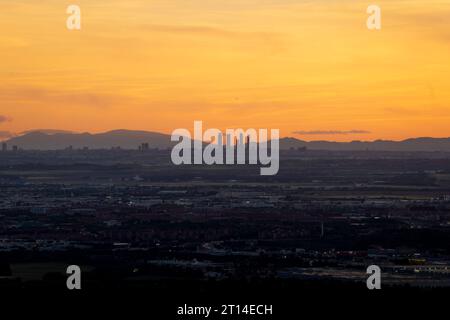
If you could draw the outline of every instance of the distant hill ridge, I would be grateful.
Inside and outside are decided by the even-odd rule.
[[[103,133],[94,134],[88,133],[49,133],[37,131],[33,131],[10,139],[6,141],[10,146],[14,145],[26,150],[53,150],[64,149],[70,146],[76,149],[82,148],[97,149],[109,149],[115,147],[120,147],[126,149],[136,149],[143,143],[148,143],[150,148],[167,148],[171,146],[170,136],[164,134],[153,132],[119,129]]]
[[[53,150],[64,149],[71,146],[75,149],[85,148],[94,149],[109,149],[115,147],[119,147],[125,149],[136,149],[143,143],[148,143],[149,148],[167,149],[172,147],[176,142],[170,142],[170,135],[154,132],[119,129],[102,133],[93,134],[89,133],[83,133],[61,132],[57,131],[51,132],[31,131],[19,136],[14,137],[5,142],[10,146],[15,145],[22,149],[29,150]],[[435,138],[425,137],[408,139],[401,141],[378,140],[372,141],[334,142],[326,141],[311,141],[309,142],[290,137],[280,139],[280,149],[284,150],[289,149],[306,148],[311,150],[354,151],[372,150],[377,151],[445,151],[450,152],[450,138]]]

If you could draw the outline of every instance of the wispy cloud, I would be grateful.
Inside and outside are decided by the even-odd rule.
[[[158,25],[152,24],[143,26],[143,28],[150,31],[159,32],[171,33],[176,34],[192,34],[210,36],[216,36],[233,37],[237,36],[244,37],[262,37],[264,38],[280,36],[281,35],[273,32],[260,32],[234,31],[213,27],[209,26],[197,25]]]
[[[301,131],[295,131],[292,133],[299,135],[340,135],[361,134],[367,134],[371,133],[370,131],[362,130],[344,130],[346,131],[338,130],[319,130],[305,131],[299,130]]]
[[[31,130],[27,130],[19,133],[19,135],[24,135],[26,134],[38,132],[43,133],[50,135],[57,134],[70,134],[74,133],[76,132],[67,130],[51,129],[33,129]]]
[[[40,103],[48,105],[81,106],[96,107],[101,108],[113,106],[122,103],[131,102],[129,97],[116,94],[102,93],[87,91],[83,91],[56,89],[51,89],[29,86],[15,86],[13,87],[0,87],[0,99],[5,104],[23,105]],[[0,123],[4,122],[12,120],[5,116],[0,116]]]
[[[7,116],[1,115],[0,116],[0,123],[7,122],[11,121],[11,118]]]

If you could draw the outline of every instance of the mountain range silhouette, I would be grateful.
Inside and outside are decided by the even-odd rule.
[[[93,134],[89,133],[77,133],[54,130],[30,131],[5,141],[10,146],[14,145],[25,150],[55,150],[64,149],[70,147],[77,149],[86,147],[90,149],[108,149],[118,147],[125,149],[136,149],[143,143],[148,143],[149,148],[158,149],[167,149],[172,147],[178,142],[172,142],[169,135],[156,132],[128,130],[121,129],[106,132]],[[439,151],[450,152],[450,138],[433,138],[429,137],[413,138],[400,141],[381,140],[369,141],[336,142],[328,141],[305,141],[290,137],[280,139],[280,150],[305,148],[312,150],[353,151],[362,151],[366,150],[377,151],[423,151],[434,152]]]

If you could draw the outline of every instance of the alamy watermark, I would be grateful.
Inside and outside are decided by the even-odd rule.
[[[379,266],[375,265],[372,265],[367,268],[367,274],[370,275],[367,279],[366,284],[368,289],[371,290],[380,290],[381,288],[381,270]]]
[[[268,129],[248,129],[245,131],[242,129],[226,129],[225,135],[218,129],[208,129],[203,133],[203,125],[202,121],[194,121],[194,133],[192,138],[190,130],[184,129],[177,129],[172,132],[171,141],[180,141],[173,148],[171,154],[171,160],[176,165],[206,164],[207,165],[219,164],[232,165],[238,164],[239,165],[248,164],[265,166],[260,169],[260,175],[276,175],[279,170],[279,129],[270,129],[270,138],[268,135]]]
[[[77,265],[71,265],[67,267],[66,273],[69,275],[66,282],[66,285],[69,290],[80,290],[81,288],[81,268]]]
[[[66,21],[66,26],[68,30],[81,30],[81,9],[79,5],[72,4],[68,6],[65,13],[70,15]],[[369,30],[381,30],[381,10],[380,6],[373,4],[368,6],[366,11],[369,16],[366,21],[366,25]]]
[[[81,30],[81,10],[80,6],[76,5],[69,5],[66,10],[66,13],[70,15],[67,19],[66,22],[66,26],[68,30]]]
[[[367,9],[367,14],[369,14],[370,15],[367,20],[366,24],[368,29],[371,30],[381,30],[381,8],[377,5],[369,5]]]

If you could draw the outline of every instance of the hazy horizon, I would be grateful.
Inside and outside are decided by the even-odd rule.
[[[49,135],[62,134],[88,134],[92,135],[103,134],[120,131],[133,132],[141,132],[158,134],[167,135],[169,138],[171,134],[170,132],[159,132],[154,130],[136,129],[117,128],[109,130],[96,132],[94,131],[90,132],[86,131],[82,132],[72,131],[61,129],[32,129],[21,132],[7,138],[1,138],[0,136],[0,141],[5,142],[13,138],[19,137],[31,133],[37,133],[37,132]],[[450,139],[450,136],[435,137],[429,136],[424,136],[410,137],[403,139],[399,140],[389,139],[381,139],[365,140],[355,139],[346,141],[342,141],[326,139],[320,139],[321,134],[317,134],[317,139],[307,139],[301,134],[293,134],[280,134],[280,139],[295,139],[307,142],[336,142],[340,143],[361,142],[366,142],[368,143],[378,141],[385,141],[400,142],[408,140],[421,139]],[[189,128],[185,128],[191,131],[193,131]],[[242,128],[243,130],[248,129],[246,128]],[[229,128],[232,129],[238,129],[236,128]]]

